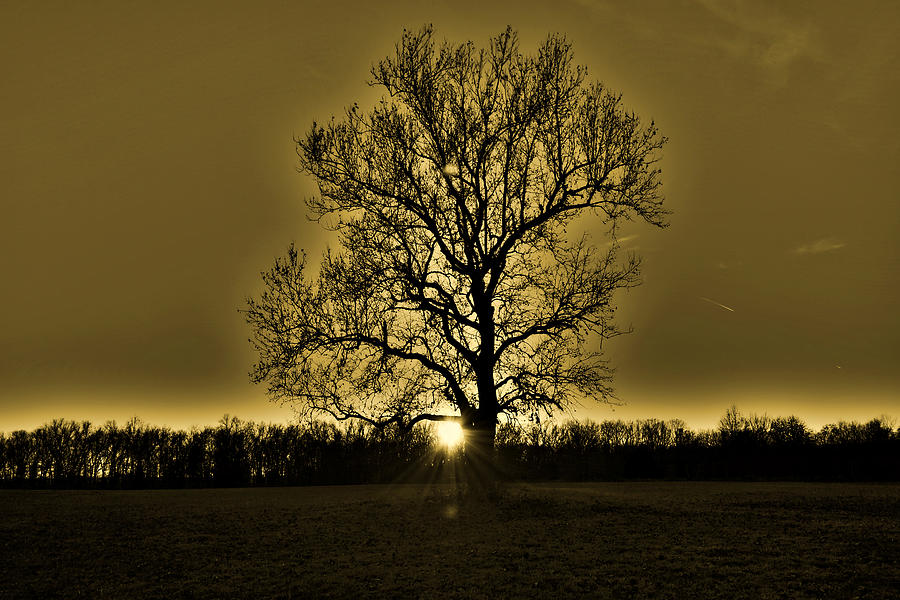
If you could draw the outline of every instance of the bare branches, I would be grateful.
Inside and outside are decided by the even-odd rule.
[[[613,236],[620,220],[638,218],[658,227],[666,226],[658,162],[665,141],[652,121],[648,126],[623,107],[620,96],[587,81],[587,69],[574,65],[571,45],[562,36],[550,35],[534,56],[520,53],[516,34],[509,28],[480,50],[472,44],[437,44],[429,27],[404,33],[393,54],[373,66],[371,85],[384,89],[385,98],[366,114],[353,105],[341,119],[315,125],[296,143],[301,171],[316,178],[320,195],[307,203],[314,216],[329,219],[341,235],[341,254],[326,254],[317,282],[310,282],[294,249],[263,277],[267,290],[246,311],[261,358],[251,377],[268,383],[271,395],[341,419],[354,418],[373,423],[409,423],[436,415],[435,407],[485,411],[485,419],[495,419],[498,411],[514,413],[526,407],[565,409],[576,395],[605,399],[611,397],[611,371],[598,353],[585,351],[587,340],[620,334],[613,322],[615,290],[638,285],[639,261],[632,256],[620,263],[615,242],[602,253],[585,240],[569,242],[565,226],[585,210],[599,214]]]

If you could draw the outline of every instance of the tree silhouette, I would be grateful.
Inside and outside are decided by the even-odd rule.
[[[588,83],[586,68],[574,65],[571,44],[552,34],[531,57],[520,52],[516,33],[509,28],[479,50],[472,44],[436,44],[431,27],[404,32],[392,55],[373,66],[371,83],[386,93],[368,114],[353,105],[342,118],[316,124],[296,142],[301,171],[316,178],[319,194],[306,202],[320,223],[339,232],[341,251],[325,253],[318,274],[309,272],[305,255],[291,247],[263,277],[265,290],[245,311],[259,358],[250,375],[254,383],[266,382],[270,398],[293,403],[303,412],[407,428],[423,420],[457,419],[467,431],[468,447],[492,447],[499,414],[526,415],[567,409],[577,398],[611,399],[611,371],[597,342],[622,332],[613,322],[615,291],[639,284],[639,261],[633,254],[618,260],[617,225],[635,217],[660,228],[666,226],[657,161],[665,140],[651,121],[647,126],[600,83]],[[604,222],[608,238],[600,245],[567,236],[566,225],[591,212]]]

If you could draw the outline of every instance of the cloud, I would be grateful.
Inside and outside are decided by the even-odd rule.
[[[716,301],[706,297],[698,296],[698,298],[711,304],[719,307],[727,311],[732,312],[736,312],[734,308],[728,306]]]
[[[818,254],[837,250],[846,246],[846,243],[836,240],[833,238],[825,238],[799,246],[793,252],[799,254]]]
[[[720,270],[726,270],[743,266],[743,261],[730,261],[720,260],[715,263],[715,267]]]
[[[646,11],[621,9],[621,3],[614,0],[571,0],[596,19],[614,20],[624,25],[633,33],[643,38],[659,40],[663,38],[714,47],[737,59],[750,60],[762,66],[780,70],[801,57],[817,58],[821,53],[819,46],[819,30],[808,17],[800,18],[787,14],[780,2],[763,0],[694,0],[676,9],[669,3],[661,3],[662,8],[648,17]],[[681,22],[679,27],[673,27],[670,19],[664,17],[676,15]]]
[[[820,52],[817,42],[818,33],[816,28],[807,21],[801,22],[789,18],[778,9],[778,5],[769,5],[763,2],[744,0],[697,0],[699,5],[721,25],[707,31],[702,42],[716,47],[737,59],[752,61],[765,70],[778,81],[783,83],[788,68],[800,58],[819,58]]]
[[[603,244],[605,247],[609,247],[615,244],[619,247],[625,247],[628,249],[637,249],[637,246],[633,244],[626,246],[627,243],[633,241],[639,237],[638,233],[637,234],[629,235],[618,237],[611,239]]]

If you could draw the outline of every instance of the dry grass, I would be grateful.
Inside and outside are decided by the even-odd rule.
[[[578,597],[607,598],[896,598],[900,589],[900,485],[646,482],[640,483],[510,485],[489,499],[460,496],[449,487],[417,485],[169,491],[0,491],[0,598],[41,597],[141,598],[304,597],[540,598]]]

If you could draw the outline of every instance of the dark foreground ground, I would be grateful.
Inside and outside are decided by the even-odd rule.
[[[0,491],[0,598],[41,597],[138,598],[402,597],[407,598],[900,598],[900,485],[765,483],[634,482],[630,483],[510,485],[488,500],[459,495],[449,486],[367,486],[166,491]]]

